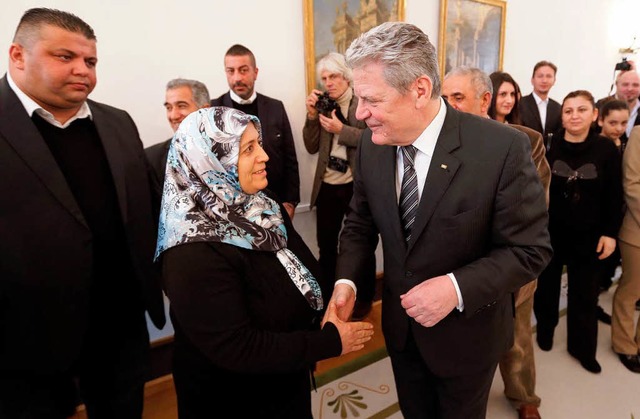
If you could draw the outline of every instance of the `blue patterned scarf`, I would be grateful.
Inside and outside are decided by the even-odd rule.
[[[247,194],[243,192],[239,182],[237,167],[241,137],[249,123],[254,123],[261,139],[261,129],[259,119],[234,109],[222,107],[213,107],[198,110],[185,118],[176,132],[169,148],[159,226],[159,233],[155,258],[171,247],[190,242],[221,242],[247,249],[274,252],[293,282],[314,309],[322,310],[323,302],[320,288],[314,277],[293,252],[287,249],[287,234],[278,204],[263,193]]]

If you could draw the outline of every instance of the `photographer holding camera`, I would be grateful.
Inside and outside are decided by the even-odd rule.
[[[306,99],[307,115],[303,131],[304,144],[308,152],[312,154],[319,153],[310,203],[311,207],[316,206],[317,241],[319,249],[319,260],[323,274],[329,282],[335,280],[335,270],[337,254],[338,239],[344,218],[348,211],[353,191],[353,171],[356,149],[366,125],[363,121],[358,121],[355,116],[358,101],[351,86],[352,78],[351,71],[346,65],[344,56],[338,53],[332,52],[323,57],[316,65],[317,76],[326,92],[314,89]],[[370,308],[374,290],[359,289],[354,317],[364,317]],[[375,276],[375,259],[370,264],[370,271],[362,274]],[[363,282],[372,284],[376,281],[371,279]]]

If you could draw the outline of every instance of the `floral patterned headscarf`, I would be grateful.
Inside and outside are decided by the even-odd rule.
[[[261,192],[246,194],[240,186],[237,169],[241,137],[249,123],[253,123],[261,138],[261,127],[258,118],[234,109],[223,107],[212,107],[198,110],[184,119],[173,137],[168,154],[160,218],[156,257],[171,247],[192,242],[221,242],[247,249],[274,252],[296,286],[314,309],[320,310],[324,307],[319,285],[313,276],[297,257],[287,247],[287,234],[279,207],[276,202]]]

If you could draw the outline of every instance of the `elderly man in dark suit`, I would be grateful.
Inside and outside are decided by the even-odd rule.
[[[526,135],[501,124],[451,109],[441,98],[436,51],[426,35],[414,25],[396,22],[383,24],[358,37],[347,50],[347,62],[353,69],[354,89],[359,101],[356,116],[368,124],[358,152],[351,209],[341,236],[336,285],[332,298],[344,319],[349,315],[356,295],[349,280],[360,286],[361,265],[376,248],[378,232],[382,238],[384,261],[382,328],[392,363],[402,414],[407,418],[484,418],[488,394],[499,359],[513,345],[513,292],[537,276],[551,257],[544,190],[537,176]]]
[[[556,79],[557,67],[552,63],[548,61],[541,61],[535,64],[531,80],[534,91],[530,94],[522,97],[519,103],[520,116],[522,125],[534,129],[542,134],[547,146],[549,143],[549,137],[562,128],[561,115],[561,105],[557,102],[549,97],[549,92],[555,83]]]
[[[0,215],[0,378],[0,418],[64,418],[74,413],[77,400],[76,383],[90,418],[141,418],[149,345],[145,309],[159,328],[165,322],[159,277],[152,264],[156,239],[149,171],[136,127],[128,113],[87,99],[96,84],[96,38],[91,27],[74,15],[54,9],[29,9],[21,19],[9,52],[9,73],[0,80]]]
[[[261,123],[263,146],[269,158],[266,165],[268,184],[268,189],[275,193],[282,202],[290,217],[294,216],[296,207],[300,201],[298,164],[292,132],[286,111],[282,102],[256,92],[255,84],[258,74],[255,57],[251,50],[242,45],[236,44],[229,48],[226,53],[224,59],[225,72],[230,91],[211,101],[211,106],[223,106],[238,109],[244,112],[258,117]]]

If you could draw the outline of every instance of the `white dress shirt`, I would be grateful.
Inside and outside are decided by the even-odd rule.
[[[254,90],[252,94],[249,98],[250,99],[244,99],[240,97],[232,90],[229,91],[231,99],[235,102],[239,104],[245,105],[252,104],[255,100],[257,96],[257,93],[255,89]]]
[[[547,108],[549,100],[548,97],[544,100],[539,97],[534,91],[533,93],[532,93],[535,99],[538,109],[541,121],[541,125],[544,133],[547,113]]]
[[[7,80],[10,87],[14,92],[31,118],[34,112],[36,113],[46,121],[52,125],[62,129],[66,128],[77,119],[88,118],[92,119],[92,115],[89,107],[86,101],[83,103],[77,113],[63,124],[56,120],[52,114],[44,109],[21,90],[15,83],[7,71]]]
[[[626,133],[628,139],[629,138],[631,134],[631,132],[638,117],[638,115],[640,107],[640,99],[636,100],[636,104],[633,109],[630,109],[630,115],[626,129]]]

